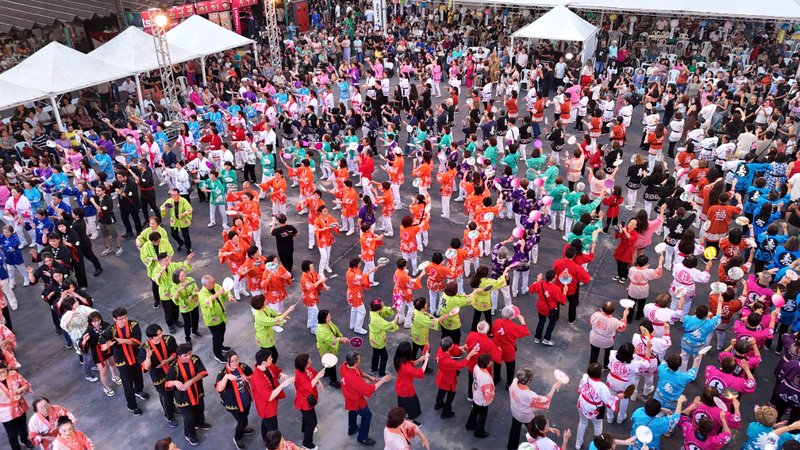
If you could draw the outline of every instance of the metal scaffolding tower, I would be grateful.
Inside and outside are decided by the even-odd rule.
[[[166,106],[163,113],[165,121],[172,119],[180,109],[180,105],[178,99],[178,88],[175,81],[169,48],[166,38],[166,32],[168,28],[169,18],[161,9],[153,8],[149,10],[151,20],[153,23],[151,28],[159,67],[158,66]]]
[[[266,23],[265,32],[266,30],[270,56],[270,63],[275,70],[281,70],[282,64],[280,41],[280,34],[277,23],[276,2],[278,0],[264,0],[264,12]],[[283,0],[287,7],[288,9],[288,0]]]

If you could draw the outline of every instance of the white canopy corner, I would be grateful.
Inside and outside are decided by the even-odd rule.
[[[47,94],[41,91],[6,81],[0,79],[0,110],[1,110],[48,97]]]
[[[195,58],[253,44],[254,41],[213,23],[198,15],[194,15],[167,32],[167,42],[187,50],[193,53]]]
[[[117,66],[124,69],[131,75],[150,71],[158,69],[159,64],[153,36],[134,26],[130,26],[115,37],[88,54],[90,56]],[[195,54],[176,45],[168,43],[171,61],[176,64],[198,58]]]

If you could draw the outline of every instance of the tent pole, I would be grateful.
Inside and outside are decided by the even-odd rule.
[[[63,124],[61,116],[59,112],[58,107],[55,96],[51,96],[50,99],[51,107],[52,107],[55,118],[60,131],[66,131],[66,129]]]
[[[136,85],[138,101],[141,113],[144,117],[145,111],[145,107],[144,109],[142,90],[141,86],[140,77],[138,73],[137,72],[134,76]]]
[[[203,83],[204,86],[207,85],[206,72],[205,60],[205,56],[203,56],[199,59],[201,59],[201,71]]]

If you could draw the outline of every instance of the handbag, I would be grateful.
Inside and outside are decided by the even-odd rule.
[[[316,397],[312,394],[309,394],[306,398],[306,400],[308,404],[311,408],[313,408],[317,405],[318,401]]]

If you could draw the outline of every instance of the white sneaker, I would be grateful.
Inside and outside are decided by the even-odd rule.
[[[349,235],[347,236],[354,234],[355,230],[354,229],[350,229],[347,233],[346,235]]]
[[[37,244],[34,242],[33,242],[27,247],[31,248],[35,248]],[[24,248],[24,243],[20,243],[19,249],[20,248]]]
[[[274,326],[273,329],[274,332],[280,333],[284,331],[284,328],[280,326]]]
[[[210,223],[206,226],[210,228],[216,226],[216,223]]]
[[[362,335],[364,335],[368,333],[366,329],[365,331],[363,328],[358,328],[353,331],[356,333]]]
[[[550,340],[544,339],[542,341],[543,346],[544,345],[549,346],[553,346],[554,344],[554,342]]]
[[[120,256],[123,254],[124,250],[121,246],[120,249],[119,247],[115,253],[115,255],[119,257]]]
[[[122,384],[122,382],[121,378],[116,376],[112,376],[112,380],[115,384],[120,385]]]
[[[115,391],[109,387],[104,387],[103,390],[106,396],[107,395],[108,397],[112,397],[115,395]]]
[[[618,424],[621,424],[626,420],[627,416],[625,415],[619,415],[616,420]]]
[[[377,286],[381,283],[377,282],[373,281],[375,282],[371,282],[370,284],[372,287]]]

